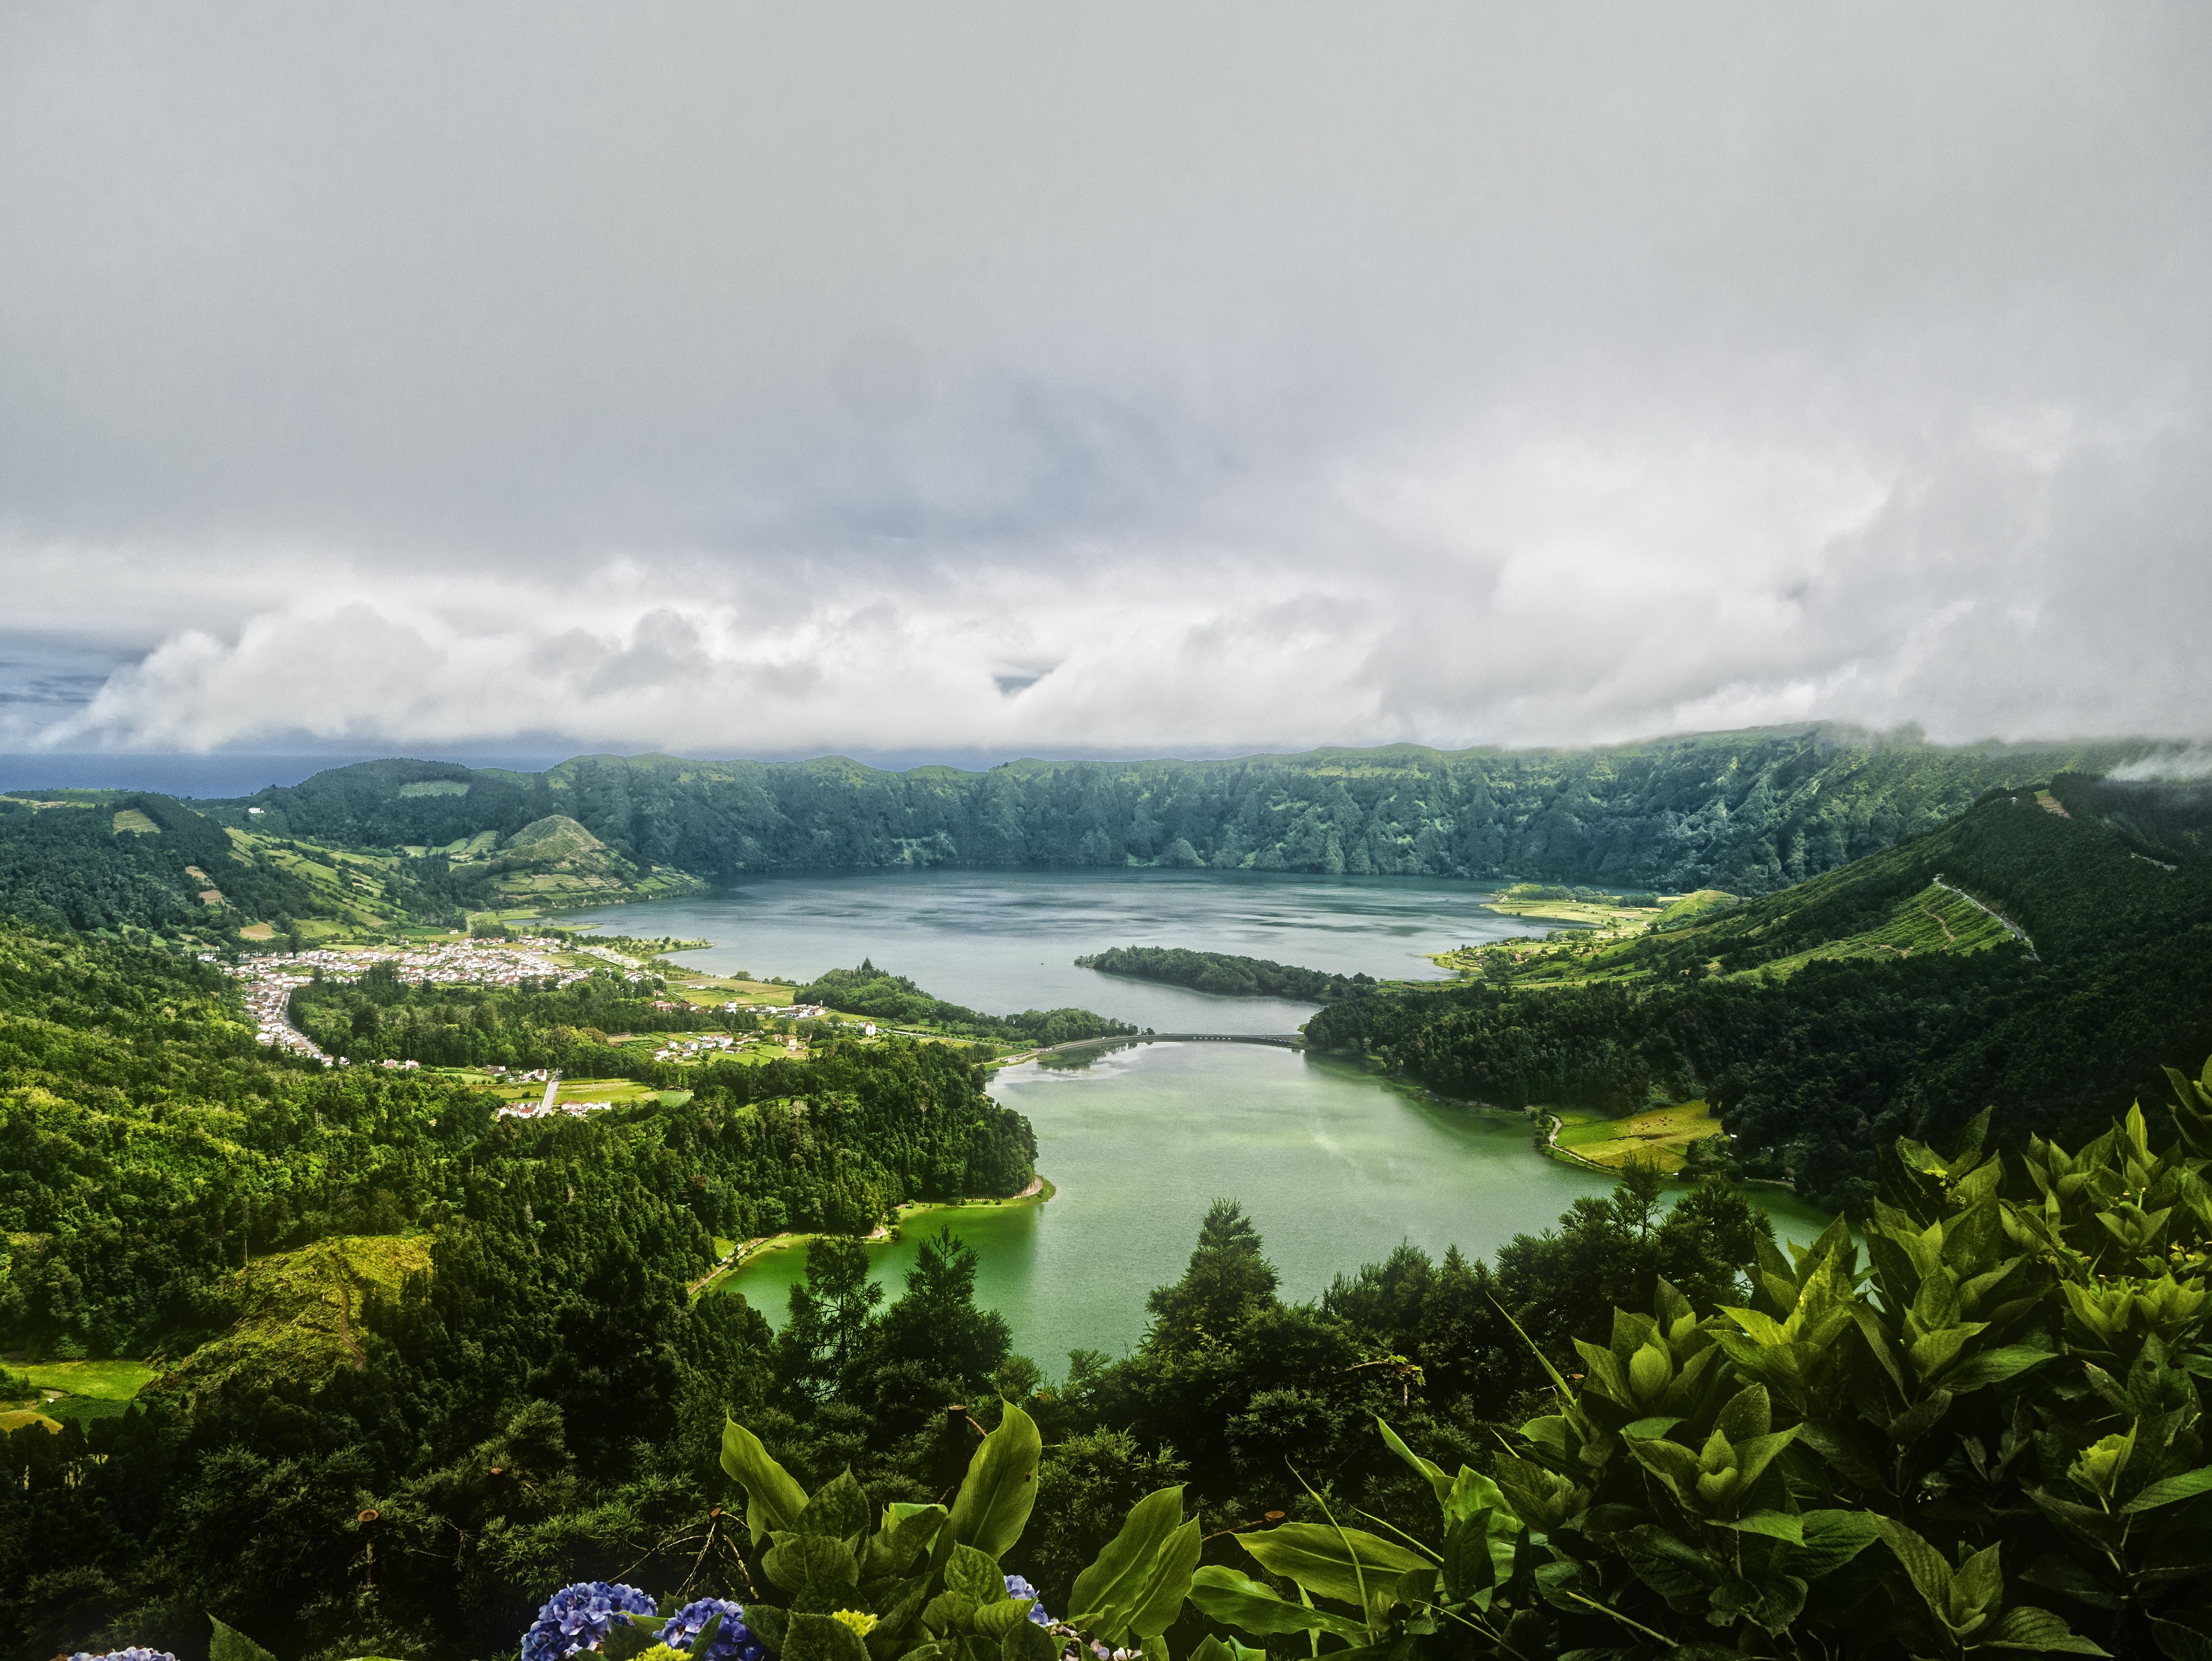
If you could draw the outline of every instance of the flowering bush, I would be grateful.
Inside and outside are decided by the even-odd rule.
[[[617,1620],[623,1615],[657,1614],[656,1605],[645,1593],[629,1585],[602,1582],[575,1583],[554,1593],[541,1609],[536,1621],[525,1635],[521,1647],[522,1661],[556,1661],[579,1652],[601,1649]]]
[[[720,1615],[720,1626],[703,1654],[694,1654],[691,1661],[763,1661],[765,1651],[746,1624],[743,1606],[727,1599],[705,1598],[689,1603],[667,1620],[658,1634],[660,1643],[676,1651],[690,1652],[694,1641],[711,1617]]]
[[[1027,1618],[1035,1624],[1049,1628],[1054,1623],[1052,1618],[1042,1608],[1038,1590],[1022,1575],[1010,1573],[1004,1576],[1007,1594],[1010,1597],[1031,1599],[1032,1603]]]
[[[121,1650],[102,1653],[78,1652],[70,1657],[70,1661],[177,1661],[173,1654],[132,1646]]]

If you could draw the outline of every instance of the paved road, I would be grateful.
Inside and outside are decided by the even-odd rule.
[[[1944,880],[1942,873],[1936,873],[1932,879],[1936,885],[1957,895],[1997,922],[2029,950],[2031,958],[2040,961],[2031,940],[2025,931],[1996,911],[1973,897]]]

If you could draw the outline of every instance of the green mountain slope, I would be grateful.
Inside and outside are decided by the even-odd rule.
[[[1691,921],[1611,941],[1571,938],[1480,954],[1481,981],[1437,991],[1398,986],[1329,1006],[1306,1029],[1316,1046],[1367,1053],[1450,1094],[1512,1106],[1548,1104],[1624,1114],[1662,1100],[1712,1099],[1747,1167],[1840,1203],[1869,1191],[1875,1147],[1899,1134],[1943,1136],[1984,1106],[1994,1106],[2001,1135],[2076,1131],[2163,1090],[2162,1070],[2212,1050],[2212,858],[2143,858],[2121,828],[2030,790],[1991,794],[1951,824],[1802,885]]]
[[[216,946],[297,932],[307,939],[417,926],[443,929],[464,924],[470,910],[521,907],[540,910],[688,891],[698,879],[670,869],[644,869],[566,815],[543,815],[513,830],[474,831],[444,848],[357,846],[295,834],[281,813],[216,810],[142,793],[73,792],[0,796],[0,917],[92,932],[135,932]]]
[[[974,774],[937,766],[885,773],[837,757],[789,764],[695,761],[664,756],[576,757],[538,776],[396,759],[340,769],[245,800],[203,805],[218,819],[243,826],[249,813],[278,831],[357,848],[443,848],[489,830],[506,838],[554,812],[572,818],[633,863],[715,877],[745,871],[915,865],[1119,866],[1131,863],[1354,873],[1534,877],[1674,891],[1711,886],[1746,895],[1784,887],[1937,826],[1992,788],[2017,788],[2069,769],[2103,771],[2146,753],[2145,744],[1948,749],[1816,726],[1704,735],[1586,751],[1442,752],[1410,745],[1218,761],[1016,763]]]

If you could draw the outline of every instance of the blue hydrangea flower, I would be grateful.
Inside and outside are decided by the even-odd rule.
[[[522,1661],[561,1661],[577,1652],[600,1650],[618,1617],[632,1614],[652,1615],[658,1611],[653,1601],[636,1588],[618,1583],[589,1582],[574,1584],[554,1593],[541,1609],[536,1621],[525,1634],[521,1646]]]
[[[136,1646],[119,1650],[102,1653],[78,1652],[70,1657],[70,1661],[176,1661],[176,1658],[168,1652],[154,1651]]]
[[[1039,1593],[1034,1585],[1019,1574],[1009,1574],[1005,1577],[1008,1596],[1014,1597],[1025,1597],[1034,1600],[1027,1618],[1034,1623],[1048,1628],[1053,1624],[1052,1619],[1043,1609]]]
[[[687,1652],[708,1619],[719,1615],[721,1619],[713,1642],[703,1655],[693,1656],[693,1661],[763,1661],[766,1652],[745,1622],[743,1607],[727,1599],[705,1598],[689,1603],[669,1618],[659,1632],[659,1643]]]

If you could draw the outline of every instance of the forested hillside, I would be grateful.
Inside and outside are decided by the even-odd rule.
[[[40,805],[19,798],[0,797],[0,916],[61,928],[118,931],[127,928],[201,938],[228,934],[240,921],[313,915],[321,909],[309,882],[248,842],[172,799],[156,795],[83,794]]]
[[[2160,1086],[2161,1070],[2212,1048],[2212,859],[2148,860],[2063,781],[2082,811],[2035,792],[1993,794],[1953,824],[1796,888],[1612,943],[1566,940],[1520,956],[1497,947],[1484,958],[1492,980],[1432,992],[1396,987],[1328,1006],[1307,1027],[1316,1046],[1368,1053],[1452,1096],[1513,1106],[1545,1103],[1626,1113],[1658,1096],[1713,1100],[1747,1170],[1790,1179],[1825,1203],[1862,1203],[1871,1190],[1875,1149],[1901,1134],[1942,1139],[1990,1104],[2000,1136],[2078,1133]],[[2027,934],[2033,952],[1967,903],[1955,929],[1923,907],[1978,898]],[[1886,944],[1900,914],[1917,920],[1917,946]],[[1971,919],[1984,932],[1953,941]]]
[[[766,1331],[739,1299],[717,1299],[687,1317],[684,1288],[714,1262],[713,1241],[795,1227],[863,1231],[901,1200],[1012,1194],[1030,1180],[1035,1144],[1021,1116],[992,1103],[957,1047],[902,1043],[829,1051],[809,1062],[702,1068],[691,1100],[537,1123],[495,1118],[495,1098],[425,1074],[313,1068],[262,1048],[234,1013],[234,986],[214,969],[171,951],[0,928],[0,1350],[33,1359],[154,1355],[186,1363],[128,1412],[9,1436],[0,1493],[0,1591],[9,1654],[42,1658],[106,1612],[145,1611],[134,1628],[190,1653],[204,1651],[206,1608],[248,1612],[271,1639],[352,1619],[348,1564],[362,1549],[355,1491],[385,1494],[396,1513],[483,1504],[486,1462],[530,1484],[482,1589],[440,1572],[416,1621],[467,1631],[469,1598],[503,1640],[577,1555],[631,1536],[696,1483],[721,1410],[764,1376]],[[667,1449],[639,1464],[628,1450],[635,1438]]]
[[[398,760],[345,768],[210,810],[241,824],[249,806],[282,831],[353,846],[441,846],[487,830],[507,836],[550,812],[565,813],[638,865],[674,867],[710,878],[750,871],[908,865],[1212,867],[1324,873],[1540,877],[1630,888],[1764,892],[1838,867],[1944,822],[1990,788],[2018,786],[2069,768],[2099,771],[2142,753],[2143,745],[1950,750],[1820,727],[1697,736],[1598,750],[1440,752],[1412,746],[1208,762],[1018,762],[975,775],[936,766],[890,774],[836,757],[791,764],[586,756],[538,776]]]

